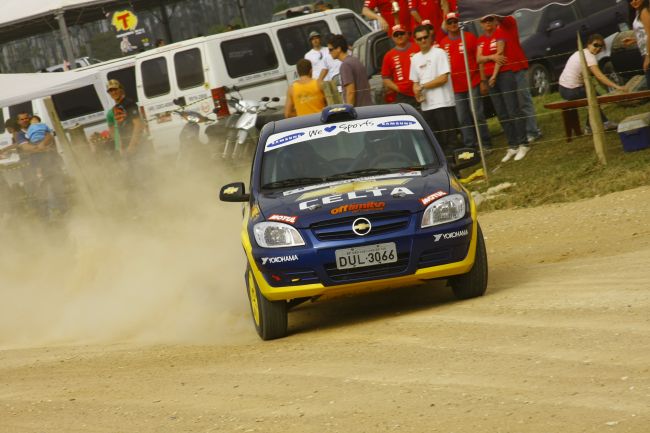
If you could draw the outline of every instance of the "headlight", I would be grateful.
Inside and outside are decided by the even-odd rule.
[[[451,222],[455,221],[464,217],[466,212],[466,206],[464,197],[459,194],[454,194],[442,198],[429,205],[425,210],[422,219],[421,227],[423,228]]]
[[[286,224],[274,222],[262,222],[256,224],[253,229],[256,242],[260,247],[269,248],[278,248],[305,245],[304,241],[299,232],[293,227]]]

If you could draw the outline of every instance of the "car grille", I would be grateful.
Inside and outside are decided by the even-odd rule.
[[[397,211],[395,212],[389,212],[373,214],[357,215],[312,224],[310,228],[318,240],[324,241],[354,239],[360,237],[352,231],[352,224],[358,218],[363,217],[368,219],[372,225],[372,231],[365,237],[397,231],[404,229],[408,226],[411,214],[407,211]]]
[[[408,254],[399,254],[396,262],[367,267],[338,270],[335,263],[330,263],[325,265],[325,270],[329,278],[337,283],[346,282],[350,282],[378,278],[398,274],[405,271],[408,265],[409,259]]]

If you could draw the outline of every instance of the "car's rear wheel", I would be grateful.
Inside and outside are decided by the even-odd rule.
[[[530,65],[528,73],[529,83],[532,96],[536,96],[548,93],[550,91],[551,83],[551,76],[549,71],[545,65],[538,63],[534,63]]]
[[[450,278],[449,282],[456,298],[461,299],[467,299],[482,296],[486,291],[488,279],[488,267],[486,250],[480,224],[477,228],[477,240],[475,260],[474,265],[468,273]]]
[[[255,280],[252,270],[248,267],[246,274],[246,281],[247,289],[251,311],[256,330],[259,336],[264,340],[269,340],[283,337],[287,335],[288,315],[287,301],[270,301],[263,296]]]

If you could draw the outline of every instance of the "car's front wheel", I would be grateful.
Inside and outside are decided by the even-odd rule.
[[[551,89],[551,75],[549,71],[545,65],[538,63],[534,63],[530,65],[528,72],[529,83],[532,96],[542,95],[548,93]]]
[[[268,340],[285,337],[287,333],[288,321],[288,309],[287,302],[283,301],[268,301],[260,291],[252,271],[248,266],[246,273],[246,281],[247,289],[251,311],[256,330],[259,336],[264,340]]]
[[[480,224],[477,228],[477,241],[475,259],[474,265],[468,273],[450,278],[449,282],[456,298],[461,299],[467,299],[482,296],[486,291],[488,279],[488,270],[487,255]]]

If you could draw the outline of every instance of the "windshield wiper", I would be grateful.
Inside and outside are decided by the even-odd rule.
[[[319,177],[303,177],[301,178],[295,178],[272,182],[266,184],[262,186],[262,189],[274,189],[286,187],[299,186],[310,185],[323,182],[326,180]]]
[[[333,175],[326,178],[327,181],[346,179],[350,179],[359,177],[377,175],[388,174],[393,172],[397,169],[388,169],[384,168],[380,169],[374,168],[369,168],[367,169],[357,170],[349,172]]]

